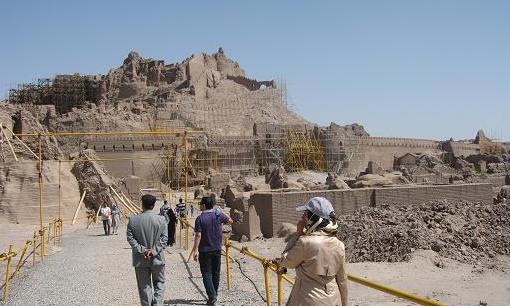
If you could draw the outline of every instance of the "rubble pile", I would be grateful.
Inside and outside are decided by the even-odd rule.
[[[502,187],[494,199],[494,202],[497,203],[510,203],[510,185],[506,185]]]
[[[352,214],[339,217],[339,238],[346,243],[347,261],[352,262],[373,261],[377,262],[386,261],[390,262],[407,261],[416,249],[430,249],[445,257],[467,263],[485,263],[497,255],[510,255],[510,205],[504,203],[494,204],[471,203],[464,201],[451,201],[444,200],[425,203],[415,206],[403,206],[365,207]]]
[[[13,132],[15,124],[11,118],[18,116],[23,117],[23,128],[26,133],[44,133],[51,132],[38,116],[39,114],[34,109],[25,109],[17,105],[4,104],[0,110],[0,121],[7,130]],[[54,137],[41,137],[41,147],[43,159],[58,159],[62,154],[57,139]],[[11,143],[18,157],[29,159],[33,159],[34,155],[23,145],[13,137],[11,139]],[[22,140],[35,154],[38,154],[39,144],[37,137],[33,137],[26,136],[21,138]],[[7,135],[12,135],[8,131]]]
[[[270,188],[273,189],[288,188],[289,186],[287,180],[287,174],[283,166],[281,165],[271,164],[267,170],[266,168],[265,179],[265,183],[270,185]]]
[[[452,163],[452,167],[444,163],[440,159],[435,156],[427,154],[420,154],[416,159],[416,165],[411,165],[401,166],[401,168],[407,170],[411,176],[417,176],[430,174],[441,175],[451,175],[460,174],[466,172],[470,172],[470,164],[459,158],[455,158]]]
[[[111,207],[115,202],[112,198],[109,188],[110,186],[114,186],[113,178],[109,175],[101,164],[93,160],[98,158],[93,150],[82,150],[77,156],[71,156],[72,158],[77,160],[71,171],[75,176],[79,184],[80,194],[86,191],[84,202],[87,208],[97,210],[104,203]]]

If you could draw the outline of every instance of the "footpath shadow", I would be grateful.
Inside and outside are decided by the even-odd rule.
[[[189,277],[188,278],[191,283],[200,294],[203,298],[205,300],[207,300],[207,296],[206,295],[199,285],[197,284],[193,278],[193,276],[189,267],[188,263],[182,254],[183,253],[179,253],[179,257],[180,256],[183,263],[184,264]],[[204,305],[203,301],[200,301],[203,303],[199,304],[193,304],[194,300],[189,300],[187,301],[191,304],[188,305]],[[184,302],[186,301],[185,299]]]
[[[203,300],[194,300],[176,299],[172,299],[164,301],[164,305],[207,305],[205,301]]]

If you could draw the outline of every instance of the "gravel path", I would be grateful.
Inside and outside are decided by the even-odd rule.
[[[9,300],[6,305],[139,305],[134,271],[131,265],[131,252],[126,240],[124,226],[118,236],[104,237],[98,223],[94,228],[72,232],[67,231],[61,248],[50,249],[54,254],[46,257],[44,262],[22,270],[21,274],[12,282]],[[348,263],[349,272],[396,288],[437,299],[448,305],[478,305],[480,301],[486,301],[490,305],[508,305],[509,296],[510,257],[501,257],[495,268],[480,270],[474,266],[438,256],[435,252],[429,250],[416,253],[410,262],[398,263]],[[186,264],[187,253],[177,247],[168,249],[167,259],[165,305],[205,305],[204,291],[198,264],[194,262]],[[255,289],[264,295],[262,267],[259,263],[236,252],[231,253],[241,265],[244,275],[240,271],[237,263],[232,264],[233,278],[233,290],[226,291],[224,268],[222,274],[221,290],[218,305],[265,305]],[[349,290],[351,304],[361,306],[378,305],[391,306],[412,304],[383,293],[350,283]],[[280,253],[285,244],[281,238],[257,240],[243,244],[261,255],[272,259]],[[276,278],[271,274],[272,305],[276,305]],[[435,262],[439,259],[444,262],[445,268],[436,267]],[[290,287],[285,284],[285,297],[290,293]],[[248,281],[248,277],[253,280],[254,284]]]
[[[131,265],[131,251],[125,236],[125,224],[119,231],[119,235],[113,236],[104,236],[102,228],[98,225],[87,230],[79,230],[64,236],[62,248],[54,248],[55,254],[45,258],[44,262],[25,270],[12,282],[9,301],[3,305],[139,305],[134,270]],[[205,305],[205,295],[198,263],[194,262],[185,263],[188,252],[176,247],[167,248],[165,305]],[[263,305],[264,303],[247,279],[240,277],[240,273],[234,272],[236,275],[231,292],[226,290],[224,265],[222,261],[222,275],[218,305]]]

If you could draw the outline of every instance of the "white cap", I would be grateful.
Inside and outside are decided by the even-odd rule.
[[[327,220],[332,221],[333,216],[335,215],[333,207],[329,200],[325,198],[321,197],[315,197],[310,199],[306,205],[300,206],[296,208],[296,211],[304,211],[308,210],[313,214],[323,219]]]

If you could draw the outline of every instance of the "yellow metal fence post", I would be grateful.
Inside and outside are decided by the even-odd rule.
[[[185,250],[188,250],[189,248],[189,224],[187,220],[187,218],[185,218],[185,227],[186,225],[185,230]]]
[[[58,198],[58,218],[61,219],[61,160],[59,160],[58,177],[58,193],[59,191]]]
[[[179,247],[182,248],[182,227],[183,223],[182,222],[182,218],[180,218],[179,221]]]
[[[226,267],[226,271],[227,289],[230,290],[231,288],[231,279],[230,260],[230,243],[228,238],[225,238],[225,253]]]
[[[47,239],[47,243],[48,245],[50,244],[51,234],[52,223],[50,223],[52,222],[48,223],[48,233],[46,239]]]
[[[185,206],[185,213],[187,213],[189,208],[188,199],[188,159],[187,140],[187,133],[185,130],[183,138],[184,150],[184,161],[185,181],[185,196],[184,200]]]
[[[12,258],[12,244],[11,246],[10,244],[9,249],[7,256],[7,264],[5,274],[5,283],[3,293],[3,301],[6,301],[8,296],[9,285],[10,277],[10,266]]]
[[[277,284],[278,298],[277,296],[278,302],[278,306],[283,306],[283,278],[282,271],[279,269],[278,268],[277,275]]]
[[[38,182],[39,200],[39,211],[40,231],[43,232],[43,194],[42,167],[42,139],[40,134],[39,133],[38,140],[38,147],[39,163],[38,161],[39,168],[39,172],[38,174],[39,178]]]
[[[269,273],[269,269],[268,262],[263,262],[264,274],[265,289],[266,301],[266,305],[269,306],[271,305],[270,285]]]
[[[45,239],[44,228],[38,232],[41,238],[40,240],[41,242],[40,254],[41,260],[43,260],[45,253]]]
[[[59,243],[59,244],[61,243],[61,239],[63,234],[63,223],[62,219],[59,219],[59,230],[58,234],[59,238],[58,237]]]
[[[32,256],[33,258],[32,262],[32,266],[35,266],[36,257],[37,245],[37,237],[36,232],[34,232],[33,239],[33,252]]]
[[[53,239],[54,245],[56,245],[57,237],[57,230],[58,222],[59,221],[55,220],[54,225]]]

